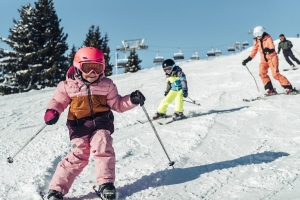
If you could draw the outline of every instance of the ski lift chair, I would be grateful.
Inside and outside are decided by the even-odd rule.
[[[155,57],[153,63],[157,65],[159,65],[163,63],[164,62],[164,58],[162,57]]]
[[[173,58],[175,60],[179,60],[184,59],[184,57],[183,53],[182,53],[180,48],[179,47],[179,52],[178,53],[174,53]]]
[[[242,46],[248,46],[249,45],[248,41],[246,41],[242,43]]]
[[[228,52],[235,52],[235,47],[228,47]]]
[[[221,56],[222,55],[222,51],[217,49],[217,47],[215,51],[215,56]]]
[[[117,63],[118,67],[118,68],[122,68],[126,67],[126,65],[128,61],[128,59],[126,58],[122,58],[124,59],[118,59]]]
[[[215,56],[215,51],[213,49],[209,51],[208,50],[206,56],[208,57],[212,57]]]
[[[158,51],[156,55],[156,56],[153,61],[154,64],[159,65],[163,63],[164,59],[162,56],[158,56]]]
[[[197,52],[194,52],[190,58],[192,60],[199,60],[199,57]]]

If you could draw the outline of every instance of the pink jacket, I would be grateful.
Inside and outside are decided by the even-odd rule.
[[[113,133],[114,130],[113,125],[113,114],[111,110],[118,112],[124,112],[137,106],[130,101],[130,94],[123,97],[118,94],[118,91],[116,86],[110,78],[102,77],[99,81],[92,84],[85,83],[76,76],[75,73],[74,67],[70,67],[66,76],[66,81],[61,81],[58,85],[54,93],[54,95],[48,104],[46,109],[54,109],[60,114],[69,106],[67,125],[70,131],[70,135],[71,139],[75,137],[81,137],[88,134],[96,129],[105,129]],[[88,126],[90,130],[84,129]],[[82,125],[82,130],[79,130]]]

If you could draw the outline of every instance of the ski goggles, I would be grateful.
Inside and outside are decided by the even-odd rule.
[[[258,31],[260,32],[256,32],[252,35],[254,35],[254,37],[258,38],[256,37],[261,37],[263,35],[263,31]]]
[[[168,74],[170,74],[172,71],[173,67],[169,66],[170,67],[167,67],[163,69],[165,73],[166,72]]]
[[[92,73],[93,72],[97,74],[98,75],[102,74],[104,69],[104,64],[102,63],[96,63],[82,62],[84,63],[80,63],[80,69],[83,73],[88,74]]]

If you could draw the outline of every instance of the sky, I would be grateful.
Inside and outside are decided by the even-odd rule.
[[[106,32],[110,40],[109,45],[111,49],[111,60],[115,65],[115,58],[116,48],[122,45],[121,41],[133,39],[146,38],[144,43],[150,47],[146,50],[141,50],[137,52],[142,62],[141,64],[142,68],[150,68],[154,66],[153,60],[157,53],[165,58],[172,58],[174,53],[179,52],[179,47],[184,55],[185,59],[189,59],[193,52],[198,52],[200,59],[206,59],[206,52],[211,50],[212,48],[221,50],[223,54],[228,54],[227,48],[231,46],[236,42],[242,42],[247,41],[252,44],[252,35],[247,32],[257,26],[264,26],[266,30],[276,39],[282,33],[289,37],[294,37],[300,33],[298,22],[300,15],[299,11],[300,3],[298,0],[289,0],[285,1],[279,0],[268,1],[254,0],[249,1],[227,0],[219,0],[215,1],[207,0],[193,0],[183,1],[175,0],[151,1],[131,0],[127,1],[115,0],[108,1],[102,0],[76,0],[68,1],[54,0],[54,5],[57,12],[58,18],[62,20],[59,26],[64,27],[64,33],[68,34],[67,42],[70,50],[73,45],[77,47],[81,46],[91,25],[99,26],[103,37]],[[1,0],[0,13],[1,20],[0,29],[0,37],[7,37],[9,34],[9,29],[13,27],[12,19],[19,19],[20,16],[17,10],[23,5],[30,3],[33,7],[35,0],[21,0],[15,1],[5,0]],[[8,48],[5,43],[0,42],[0,48]],[[124,53],[119,52],[119,58],[125,57]],[[119,73],[124,70],[120,68]]]
[[[210,60],[188,61],[178,63],[185,73],[188,81],[189,98],[201,104],[201,107],[185,101],[184,114],[189,118],[162,126],[154,120],[153,124],[171,160],[175,162],[174,169],[168,166],[169,161],[160,144],[149,122],[142,124],[136,120],[146,120],[146,114],[152,116],[163,98],[166,85],[164,74],[160,67],[145,69],[135,73],[121,74],[110,77],[116,85],[120,95],[124,96],[138,89],[145,95],[146,99],[144,106],[146,113],[140,106],[123,113],[114,112],[116,129],[112,136],[114,141],[113,145],[116,153],[116,186],[119,200],[180,200],[184,199],[195,200],[203,199],[212,200],[254,200],[298,200],[300,196],[300,135],[300,109],[299,105],[300,95],[278,95],[251,102],[241,101],[245,98],[263,97],[264,87],[258,75],[259,55],[246,65],[254,77],[239,62],[250,54],[250,47],[243,52],[232,55],[226,55]],[[40,90],[4,96],[0,96],[1,113],[0,118],[0,200],[40,200],[39,191],[47,192],[49,183],[58,163],[69,152],[70,146],[66,124],[67,111],[63,112],[55,126],[47,126],[23,149],[14,158],[14,162],[10,164],[6,161],[7,157],[12,156],[44,126],[43,118],[46,105],[54,93],[55,88],[48,88]],[[91,156],[89,164],[74,182],[64,200],[82,200],[99,199],[93,192],[92,187],[95,183],[94,160]],[[280,64],[279,70],[296,88],[300,88],[299,70],[281,71],[289,66],[281,54],[279,54]],[[293,49],[296,56],[300,59],[300,39],[289,38],[294,45]],[[281,93],[282,89],[277,81],[271,78],[274,86]],[[168,107],[167,114],[174,114],[174,103]],[[253,77],[257,82],[257,88]],[[279,41],[275,40],[276,46]]]

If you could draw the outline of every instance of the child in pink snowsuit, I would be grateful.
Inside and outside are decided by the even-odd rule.
[[[111,135],[114,131],[114,118],[112,110],[119,112],[124,112],[133,108],[139,104],[144,105],[145,98],[139,90],[123,97],[118,94],[117,88],[112,80],[103,76],[105,68],[104,54],[98,49],[91,47],[85,47],[78,50],[74,57],[73,66],[67,71],[66,81],[61,81],[58,85],[52,98],[48,104],[44,119],[47,125],[51,125],[56,123],[61,113],[69,106],[67,121],[67,125],[71,142],[71,150],[63,160],[59,163],[50,183],[47,199],[52,200],[59,200],[63,199],[63,195],[68,192],[74,180],[82,171],[88,163],[91,151],[94,157],[96,178],[99,187],[98,193],[105,199],[114,199],[116,191],[114,186],[115,176],[115,156],[114,149],[112,145],[113,140]]]

